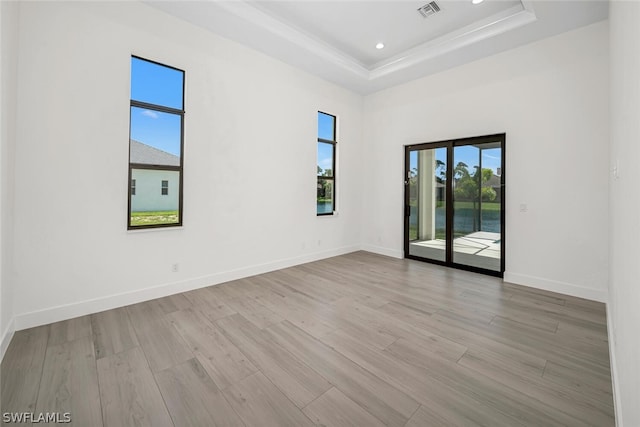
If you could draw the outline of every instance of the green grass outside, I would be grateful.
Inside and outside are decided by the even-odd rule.
[[[494,202],[482,202],[482,211],[500,211],[500,203]],[[474,207],[473,202],[467,201],[456,201],[455,204],[455,209],[473,209]],[[436,205],[437,209],[438,208],[444,207],[444,202],[438,201]],[[476,202],[475,208],[477,209],[480,203]]]
[[[482,211],[500,211],[501,203],[491,202],[482,202]],[[473,202],[465,202],[459,201],[455,203],[455,209],[473,209]],[[476,210],[479,206],[479,203],[476,201]]]
[[[178,210],[172,211],[160,211],[138,212],[131,212],[131,226],[152,225],[169,224],[173,224],[178,223]]]
[[[418,240],[418,233],[417,226],[415,225],[410,225],[409,228],[409,240],[411,241],[415,240]],[[439,239],[443,240],[446,239],[446,234],[444,230],[440,229],[436,229],[435,238],[435,239]]]
[[[414,225],[410,225],[409,236],[410,241],[418,240],[417,227]],[[445,231],[441,229],[437,229],[435,235],[435,239],[446,240],[446,235]],[[453,238],[461,237],[465,236],[469,234],[468,232],[454,232]]]
[[[419,239],[418,238],[417,229],[417,226],[412,224],[410,224],[409,227],[409,239],[410,241]]]

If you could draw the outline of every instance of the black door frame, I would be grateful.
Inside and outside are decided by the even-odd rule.
[[[506,133],[495,134],[423,143],[404,146],[405,153],[404,160],[404,226],[404,258],[436,264],[503,278],[505,269],[505,206],[506,202],[505,179],[505,159]],[[502,150],[501,155],[501,176],[500,195],[501,205],[500,209],[501,243],[500,271],[496,271],[457,263],[453,263],[453,215],[454,211],[453,196],[453,153],[455,147],[480,144],[500,141]],[[447,162],[445,196],[447,202],[445,214],[446,218],[446,252],[445,261],[433,260],[409,254],[410,196],[409,185],[410,163],[410,152],[419,150],[441,148],[447,148]]]

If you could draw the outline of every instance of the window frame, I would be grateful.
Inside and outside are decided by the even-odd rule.
[[[159,66],[168,68],[182,73],[182,109],[130,99],[129,114],[130,115],[129,126],[128,196],[127,225],[127,230],[135,230],[155,228],[182,227],[183,223],[183,198],[184,132],[185,100],[186,73],[185,70],[133,54],[129,56],[130,65],[133,58]],[[131,162],[131,126],[132,122],[131,115],[134,107],[180,116],[180,166],[161,165],[134,163]],[[131,225],[132,189],[132,177],[134,169],[158,170],[177,171],[179,176],[178,183],[178,221],[174,223],[160,224],[136,225]],[[130,80],[131,78],[131,68],[130,70]]]
[[[316,117],[319,126],[318,114],[322,114],[333,117],[333,130],[332,135],[333,139],[320,138],[319,133],[319,128],[318,131],[317,144],[323,143],[332,145],[332,176],[330,177],[316,175],[317,179],[316,184],[316,200],[317,198],[317,190],[320,180],[331,180],[332,184],[333,208],[331,212],[318,213],[317,208],[317,201],[316,204],[316,216],[334,216],[337,210],[336,172],[336,162],[337,140],[337,116],[320,110],[318,110]],[[319,161],[316,158],[316,163]]]

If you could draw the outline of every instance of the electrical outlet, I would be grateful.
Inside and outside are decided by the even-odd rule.
[[[175,264],[172,264],[171,268],[172,272],[178,272],[179,270],[179,264],[177,263],[173,263]]]

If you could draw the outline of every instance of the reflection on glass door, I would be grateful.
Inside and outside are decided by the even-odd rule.
[[[451,266],[499,275],[504,272],[504,211],[503,207],[504,191],[504,134],[409,146],[405,150],[405,256]]]
[[[502,150],[500,141],[480,144],[458,146],[454,147],[453,200],[453,263],[501,272],[501,178]]]
[[[445,192],[447,161],[447,150],[445,146],[440,148],[426,149],[410,151],[408,178],[409,204],[409,255],[445,262],[446,258],[446,196]]]

